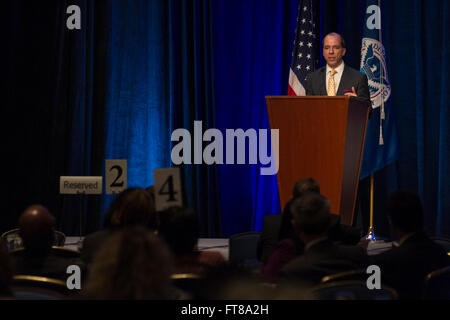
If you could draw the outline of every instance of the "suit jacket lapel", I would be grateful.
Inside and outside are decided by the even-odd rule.
[[[326,66],[321,68],[320,85],[320,91],[321,91],[320,95],[325,96],[327,96],[326,83]]]
[[[341,77],[338,89],[336,93],[337,96],[343,96],[344,94],[343,89],[344,91],[344,87],[346,90],[350,90],[352,88],[347,88],[347,83],[345,82],[347,78],[347,67],[345,64],[344,67],[343,73]]]

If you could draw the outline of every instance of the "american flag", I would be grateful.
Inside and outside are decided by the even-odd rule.
[[[315,25],[312,12],[312,0],[300,0],[298,9],[296,33],[294,44],[293,53],[289,76],[288,96],[302,96],[306,95],[305,89],[306,85],[306,76],[315,70],[315,48],[316,44]]]

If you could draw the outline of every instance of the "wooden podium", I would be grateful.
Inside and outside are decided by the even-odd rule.
[[[358,99],[345,96],[328,97],[320,96],[293,97],[288,96],[268,96],[266,98],[270,125],[272,129],[279,129],[279,170],[277,176],[280,200],[282,210],[291,198],[294,184],[298,179],[311,177],[320,183],[321,193],[330,200],[331,212],[341,215],[341,223],[348,225],[352,224],[358,186],[367,123],[369,112],[369,104]]]

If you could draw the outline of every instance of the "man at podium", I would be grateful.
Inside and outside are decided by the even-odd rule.
[[[347,95],[357,97],[370,102],[370,95],[367,76],[359,71],[345,65],[343,58],[346,52],[346,46],[345,41],[341,35],[336,33],[330,33],[323,38],[323,56],[327,63],[327,65],[308,75],[306,82],[306,95],[333,96],[338,96]]]
[[[339,33],[328,33],[323,40],[323,56],[327,63],[327,65],[308,75],[306,81],[306,95],[333,96],[339,96],[346,95],[356,97],[365,101],[370,102],[370,92],[368,86],[368,81],[367,76],[363,73],[346,65],[343,60],[346,53],[346,46],[344,38]],[[361,193],[367,192],[366,189],[360,186],[358,189],[358,194],[355,212],[356,216],[360,215],[361,205]]]

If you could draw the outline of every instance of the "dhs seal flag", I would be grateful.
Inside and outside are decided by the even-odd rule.
[[[375,39],[369,38],[362,38],[361,61],[361,72],[367,74],[371,100],[373,108],[378,108],[389,99],[391,92],[385,60],[385,49],[381,42]]]
[[[385,58],[386,52],[382,42],[381,17],[381,0],[367,0],[366,6],[363,35],[361,50],[361,56],[360,71],[367,75],[373,111],[367,126],[363,158],[360,177],[362,179],[383,168],[399,158],[399,148],[395,123],[395,116],[393,104],[388,102],[392,92],[388,77],[388,60]]]

